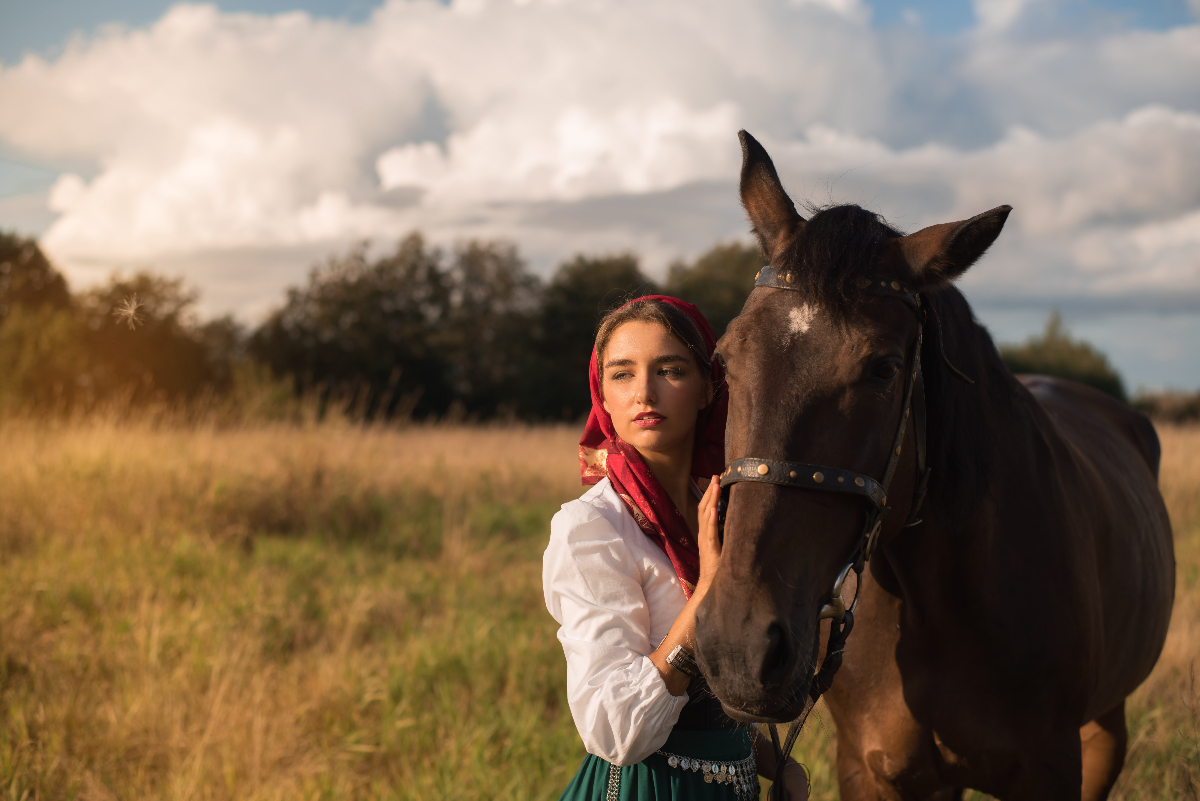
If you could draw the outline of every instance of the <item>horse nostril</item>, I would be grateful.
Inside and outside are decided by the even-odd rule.
[[[762,683],[766,685],[777,683],[785,678],[791,661],[792,651],[789,639],[783,627],[777,623],[772,623],[767,629],[767,646],[763,659],[761,677]]]

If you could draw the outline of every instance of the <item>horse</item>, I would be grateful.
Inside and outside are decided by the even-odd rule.
[[[853,628],[825,701],[836,725],[838,781],[841,799],[949,799],[970,787],[1004,799],[1103,799],[1125,763],[1125,699],[1148,675],[1162,650],[1173,604],[1175,568],[1170,521],[1156,483],[1161,448],[1151,422],[1115,399],[1069,380],[1011,374],[954,281],[976,262],[1002,232],[1010,206],[903,235],[873,213],[850,204],[819,209],[807,221],[795,210],[764,147],[742,131],[741,201],[768,263],[741,311],[717,345],[726,370],[729,411],[726,446],[728,489],[720,561],[710,591],[697,609],[696,661],[727,714],[739,721],[793,721],[807,706],[825,630],[837,625],[853,583]],[[842,583],[850,566],[868,569]]]

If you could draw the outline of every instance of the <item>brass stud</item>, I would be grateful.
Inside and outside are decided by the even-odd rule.
[[[900,285],[898,282],[894,281],[891,284],[891,288],[896,291],[900,291]]]
[[[758,475],[766,475],[769,471],[769,467],[765,464],[760,464],[757,469]]]
[[[789,477],[793,479],[797,477],[797,475],[796,471],[791,471],[789,475]]]
[[[789,284],[794,282],[794,278],[793,274],[790,272],[785,275],[785,279],[788,284],[789,282]]]
[[[840,476],[837,479],[838,483],[844,483],[845,480],[844,477]]]
[[[819,472],[815,472],[813,475],[814,482],[819,484],[824,482],[824,477],[823,473]]]
[[[912,379],[914,382],[917,378],[917,373],[914,369],[914,371],[912,374]]]
[[[905,411],[904,417],[905,415],[905,419],[908,419],[910,415],[910,411],[911,410],[907,409]]]
[[[887,282],[885,281],[881,281],[881,286],[886,288],[887,284]]]
[[[860,477],[855,478],[854,482],[857,486],[861,488],[865,486],[864,480]]]
[[[901,447],[899,446],[898,445],[895,452],[897,456],[900,455],[901,451]]]

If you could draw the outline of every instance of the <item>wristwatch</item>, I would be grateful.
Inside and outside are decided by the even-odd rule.
[[[676,646],[668,656],[666,662],[677,670],[690,678],[696,678],[700,673],[693,654],[690,650],[681,644]]]

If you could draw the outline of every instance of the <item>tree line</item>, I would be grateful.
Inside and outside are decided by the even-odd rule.
[[[576,420],[590,407],[586,372],[594,333],[604,314],[629,299],[647,294],[669,294],[697,304],[719,335],[739,312],[763,261],[757,248],[736,242],[718,245],[691,262],[674,262],[661,285],[644,274],[636,255],[577,256],[560,264],[547,280],[531,273],[513,245],[498,241],[468,241],[448,250],[431,245],[417,232],[406,237],[389,253],[374,258],[362,244],[312,269],[305,284],[288,289],[282,303],[256,328],[246,328],[228,316],[202,322],[194,312],[199,295],[179,280],[141,272],[75,294],[32,239],[0,231],[0,407],[55,412],[89,408],[115,400],[124,405],[221,399],[261,406],[264,382],[275,396],[310,397],[320,405],[336,401],[360,416],[471,419]],[[1041,335],[1018,345],[1000,345],[1000,354],[1013,372],[1036,372],[1075,379],[1126,401],[1124,382],[1105,356],[1089,344],[1070,337],[1056,312]],[[1141,394],[1133,404],[1155,416],[1181,420],[1200,418],[1200,393]]]
[[[235,395],[246,376],[270,375],[290,383],[292,393],[353,400],[357,410],[370,417],[391,415],[546,420],[576,419],[588,409],[587,364],[595,330],[603,314],[631,297],[660,293],[678,296],[698,305],[720,334],[739,310],[763,261],[756,248],[737,243],[718,245],[692,262],[673,263],[662,286],[644,274],[635,255],[574,256],[545,280],[531,273],[513,245],[494,241],[468,241],[448,251],[429,244],[418,232],[405,237],[391,253],[373,259],[363,244],[312,269],[305,284],[288,289],[283,302],[258,327],[248,330],[229,317],[203,322],[194,314],[198,295],[181,281],[145,273],[113,278],[103,286],[74,293],[32,239],[0,233],[0,405],[71,410],[118,398],[131,404]],[[121,313],[133,301],[133,315]]]

